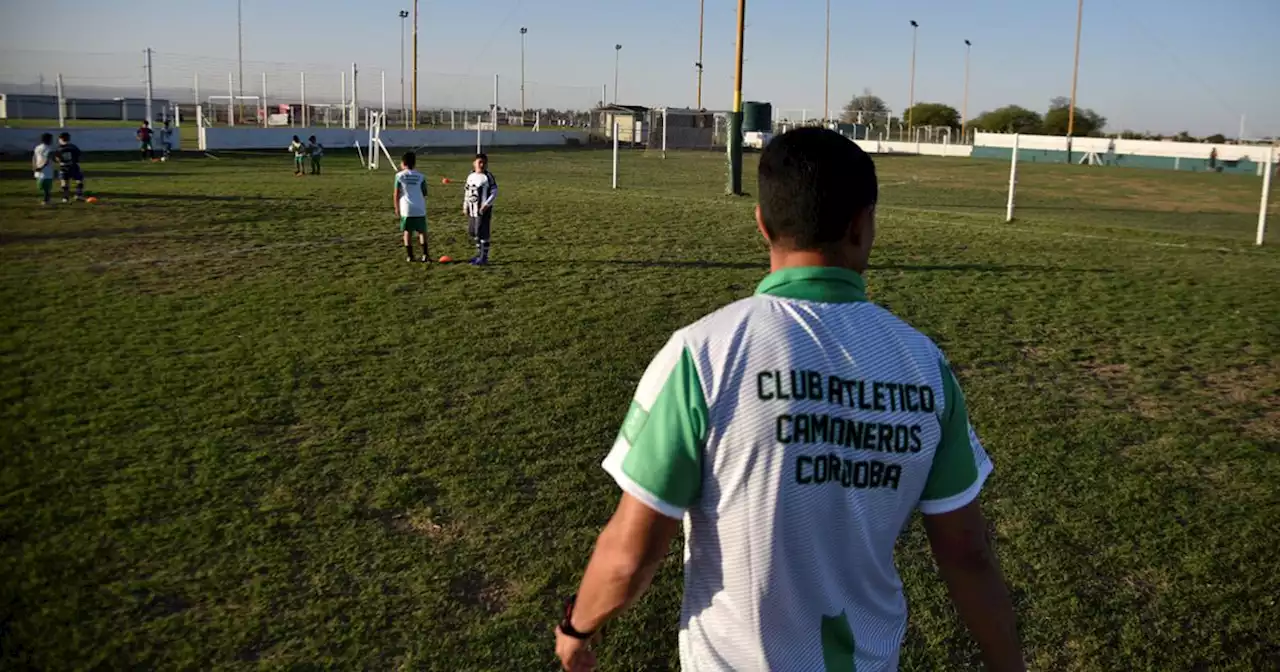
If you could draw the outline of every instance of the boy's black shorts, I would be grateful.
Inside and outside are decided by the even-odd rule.
[[[490,229],[493,209],[491,208],[476,216],[470,216],[469,221],[468,232],[471,238],[479,240],[489,240],[490,236]]]
[[[59,172],[60,180],[64,182],[71,181],[83,181],[83,175],[79,165],[69,166],[60,167]]]

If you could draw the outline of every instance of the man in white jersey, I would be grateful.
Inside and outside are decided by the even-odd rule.
[[[1013,609],[989,542],[977,496],[992,467],[968,420],[963,394],[937,345],[889,312],[867,301],[863,280],[874,238],[878,189],[872,160],[853,143],[828,129],[804,128],[776,137],[763,152],[759,168],[758,227],[769,243],[772,269],[753,297],[738,301],[676,332],[646,370],[604,467],[624,491],[617,510],[600,535],[577,594],[568,600],[557,634],[557,655],[567,670],[593,669],[595,632],[643,594],[683,520],[685,537],[684,592],[678,645],[682,670],[895,670],[907,624],[906,602],[892,556],[898,536],[918,508],[942,577],[991,670],[1024,670]]]
[[[416,171],[416,154],[411,151],[403,155],[401,163],[402,170],[396,174],[393,201],[396,213],[400,218],[400,224],[407,261],[414,262],[411,234],[416,231],[422,247],[422,263],[430,263],[427,238],[426,198],[427,188],[425,177]]]

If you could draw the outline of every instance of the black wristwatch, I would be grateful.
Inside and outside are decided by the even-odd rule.
[[[577,595],[575,594],[567,599],[565,604],[564,615],[559,626],[560,631],[567,636],[580,640],[587,640],[594,636],[595,632],[581,632],[575,629],[570,622],[572,617]]]

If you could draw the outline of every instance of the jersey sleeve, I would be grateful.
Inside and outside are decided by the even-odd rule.
[[[680,520],[688,508],[697,502],[701,490],[704,447],[708,432],[708,416],[705,398],[693,358],[678,334],[671,339],[652,361],[641,380],[613,447],[602,465],[623,490],[664,516]]]
[[[921,512],[927,515],[938,515],[959,509],[975,499],[992,470],[992,465],[969,420],[964,396],[947,361],[940,358],[938,364],[943,382],[944,404],[938,419],[941,427],[941,436],[919,505]]]
[[[487,197],[482,205],[491,207],[496,200],[498,193],[498,184],[496,179],[491,173],[486,173],[486,177],[489,183],[489,191]]]

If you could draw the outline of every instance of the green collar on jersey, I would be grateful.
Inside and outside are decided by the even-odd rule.
[[[845,268],[820,266],[786,268],[770,273],[757,287],[756,294],[765,294],[777,297],[825,303],[851,303],[867,301],[865,290],[865,282],[862,276],[856,272]]]

